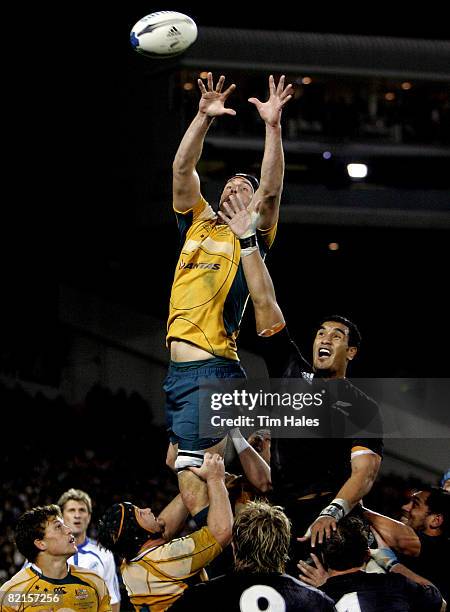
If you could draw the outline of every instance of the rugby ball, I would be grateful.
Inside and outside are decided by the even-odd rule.
[[[159,11],[147,15],[139,20],[133,27],[130,33],[130,39],[132,47],[138,52],[152,58],[163,58],[172,57],[180,54],[193,44],[197,37],[197,27],[194,21],[188,15],[173,11]]]

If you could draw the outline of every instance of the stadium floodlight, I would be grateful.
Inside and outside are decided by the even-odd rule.
[[[355,179],[358,178],[364,178],[367,176],[368,168],[366,164],[358,163],[350,163],[348,164],[347,165],[347,171],[350,177]]]

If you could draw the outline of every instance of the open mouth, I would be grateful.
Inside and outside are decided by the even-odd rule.
[[[331,356],[331,352],[328,348],[322,347],[318,349],[318,357],[321,358],[327,358]]]

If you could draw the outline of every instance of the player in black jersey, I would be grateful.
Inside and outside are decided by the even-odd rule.
[[[401,527],[392,519],[365,509],[364,514],[370,523],[380,535],[383,541],[379,542],[380,548],[374,552],[374,559],[387,571],[402,574],[413,580],[423,583],[432,583],[439,589],[442,595],[447,601],[450,596],[448,562],[450,555],[450,493],[436,487],[424,487],[423,489],[412,494],[409,502],[402,507]],[[401,538],[392,537],[393,532],[399,532],[402,527],[405,531]]]
[[[241,253],[244,271],[255,311],[255,316],[262,354],[265,358],[271,378],[303,378],[305,386],[317,380],[327,409],[321,412],[331,422],[338,420],[338,434],[329,438],[273,439],[273,467],[272,478],[276,502],[284,506],[293,523],[294,534],[298,536],[306,532],[302,540],[311,539],[311,547],[329,537],[340,519],[349,513],[370,490],[377,475],[381,460],[383,446],[381,438],[381,421],[377,404],[345,378],[348,363],[356,356],[359,344],[359,332],[351,322],[343,317],[333,316],[321,321],[313,346],[313,367],[309,366],[288,334],[283,315],[276,299],[272,281],[254,239],[244,238]],[[220,215],[238,237],[246,233],[250,225],[249,215],[237,196],[233,196]],[[347,430],[347,424],[357,430],[367,430],[370,423],[372,437],[340,437],[339,433]]]
[[[214,612],[235,612],[265,610],[282,610],[286,612],[301,610],[315,612],[330,612],[335,609],[332,600],[322,592],[306,585],[284,573],[290,539],[290,522],[280,507],[270,505],[264,502],[248,502],[234,520],[232,542],[234,557],[233,571],[228,574],[189,588],[171,609],[175,612],[185,612],[214,610]]]
[[[354,612],[400,612],[417,611],[438,612],[446,608],[440,593],[435,586],[420,584],[400,574],[367,573],[363,570],[370,557],[368,546],[367,531],[361,520],[355,517],[346,517],[338,523],[336,530],[324,544],[322,551],[322,559],[328,570],[326,574],[321,562],[315,561],[319,569],[308,568],[303,562],[302,569],[307,575],[316,575],[316,580],[309,581],[317,585],[335,601],[337,610],[350,610]],[[322,575],[322,581],[317,577]]]

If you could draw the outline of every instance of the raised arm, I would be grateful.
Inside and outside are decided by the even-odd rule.
[[[183,502],[180,494],[178,494],[162,511],[159,515],[158,518],[164,525],[163,537],[168,541],[175,537],[183,527],[189,514]]]
[[[207,482],[209,505],[207,520],[207,524],[211,533],[218,543],[223,547],[229,544],[231,540],[233,520],[233,516],[227,490],[225,484],[225,470],[223,458],[216,454],[205,453],[202,466],[199,468],[190,467],[189,469],[199,477]]]
[[[280,200],[283,186],[284,166],[284,156],[282,144],[281,116],[284,105],[291,99],[293,90],[291,83],[285,87],[285,75],[281,76],[277,86],[275,84],[274,77],[270,74],[269,81],[269,98],[265,103],[256,98],[249,98],[249,102],[255,105],[261,118],[265,123],[265,145],[260,178],[260,185],[254,197],[255,202],[261,201],[260,210],[260,218],[258,224],[259,229],[267,229],[273,227],[278,219]]]
[[[271,331],[285,324],[282,312],[277,302],[272,280],[257,246],[252,246],[245,248],[245,243],[241,242],[244,246],[241,250],[242,263],[250,295],[254,306],[257,331],[259,335],[269,335]],[[237,195],[230,195],[230,204],[224,203],[223,210],[218,213],[223,221],[227,224],[236,236],[241,239],[256,243],[255,230],[252,226],[251,216]],[[259,209],[259,203],[255,208]]]
[[[194,206],[200,197],[200,180],[195,168],[201,156],[205,136],[215,116],[226,115],[236,115],[235,111],[224,106],[228,96],[235,90],[235,84],[231,85],[222,93],[225,77],[221,75],[216,86],[214,86],[212,73],[208,72],[206,88],[202,80],[198,78],[198,83],[201,94],[199,105],[199,110],[187,130],[179,146],[173,162],[173,201],[175,209],[181,212],[185,212]]]

